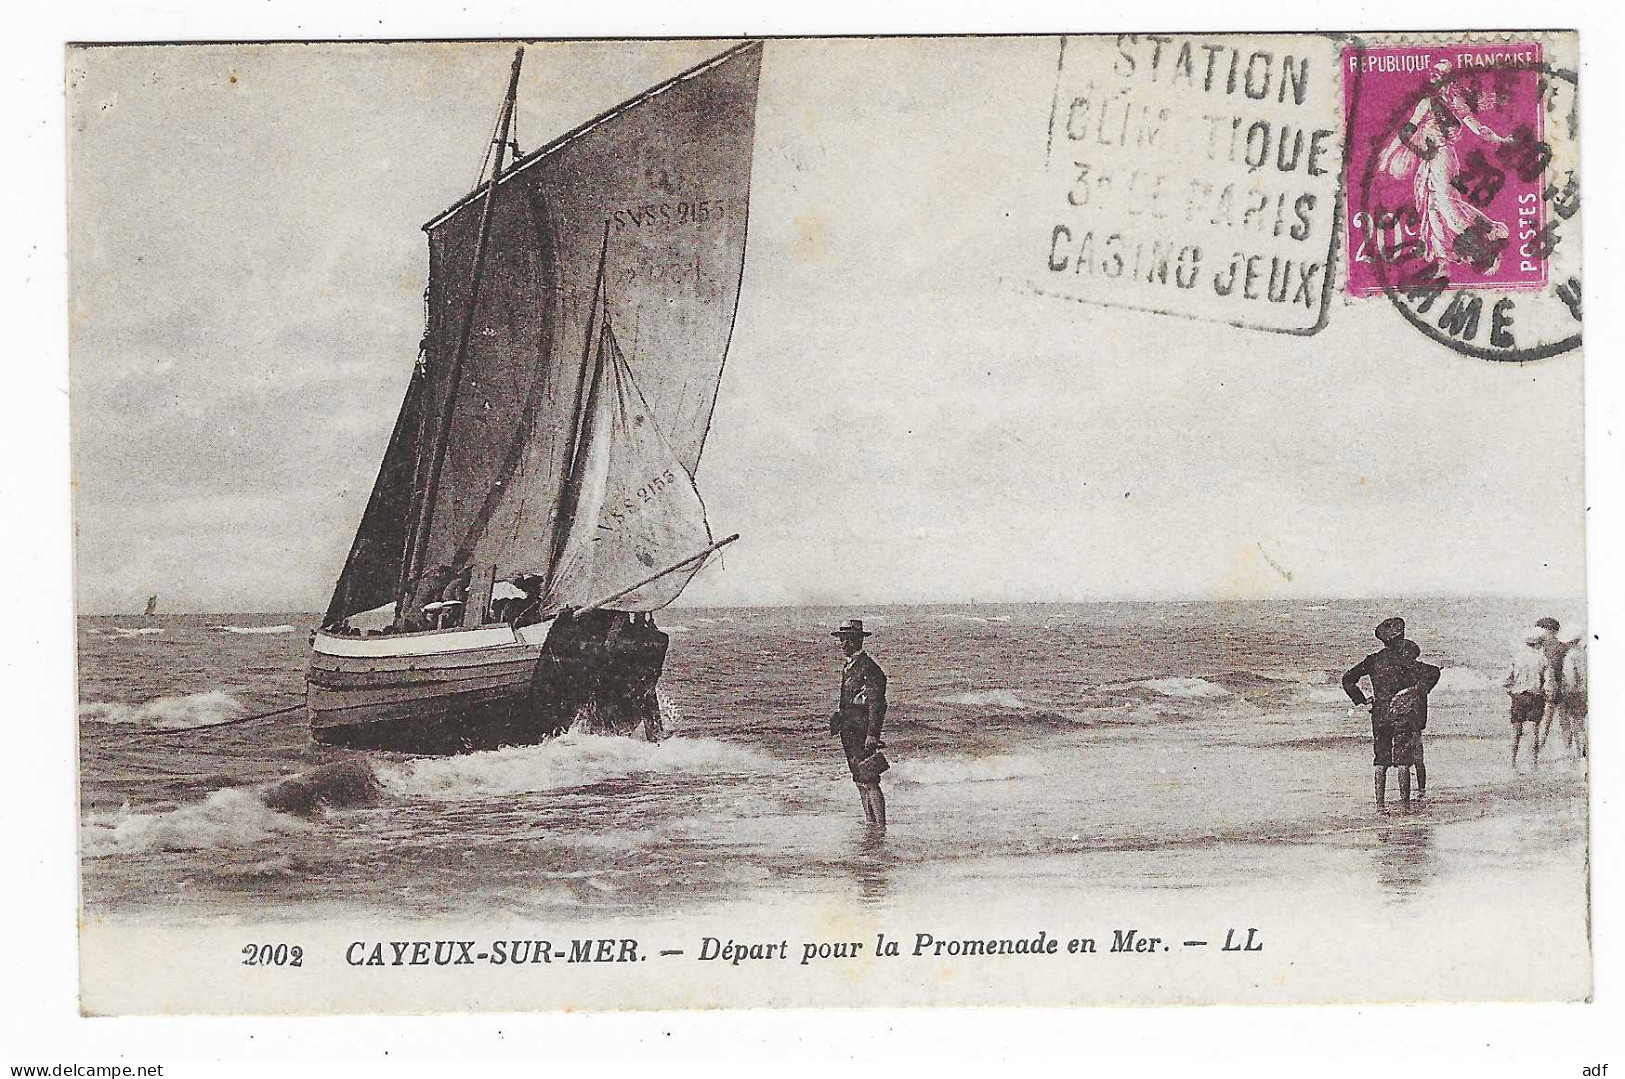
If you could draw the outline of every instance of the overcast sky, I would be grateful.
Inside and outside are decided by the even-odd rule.
[[[683,602],[722,604],[853,603],[1428,593],[1575,595],[1583,591],[1580,356],[1520,367],[1465,359],[1416,334],[1384,300],[1336,301],[1326,330],[1304,339],[1088,306],[1032,294],[1024,271],[1049,234],[1030,208],[1040,195],[1057,45],[1053,38],[976,41],[768,43],[762,69],[747,265],[736,330],[699,479],[715,533],[743,533],[724,563],[698,577]],[[134,611],[155,591],[169,610],[315,610],[324,606],[358,520],[417,350],[428,256],[421,224],[472,187],[513,53],[511,44],[102,48],[70,56],[70,238],[77,551],[81,611]],[[518,137],[526,150],[721,49],[717,43],[532,45],[520,84]]]

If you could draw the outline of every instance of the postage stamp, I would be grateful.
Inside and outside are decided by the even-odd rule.
[[[1351,44],[1342,51],[1349,142],[1346,286],[1353,297],[1385,295],[1415,328],[1449,348],[1479,358],[1520,362],[1558,354],[1578,346],[1582,313],[1579,261],[1578,81],[1542,40],[1508,35],[1494,40],[1437,41],[1396,45]]]
[[[1546,261],[1537,246],[1545,224],[1543,140],[1544,116],[1539,95],[1541,47],[1536,41],[1509,44],[1411,45],[1345,49],[1343,53],[1350,145],[1375,153],[1374,168],[1364,204],[1347,216],[1348,290],[1357,297],[1383,293],[1378,261],[1393,269],[1407,260],[1427,261],[1449,271],[1455,288],[1535,289],[1546,283]],[[1366,157],[1350,154],[1350,189],[1359,187]]]

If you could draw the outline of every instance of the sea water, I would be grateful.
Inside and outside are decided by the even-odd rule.
[[[373,802],[297,815],[271,810],[262,797],[270,783],[356,754],[311,744],[302,711],[210,729],[206,726],[300,703],[311,614],[82,618],[79,625],[82,894],[87,917],[149,922],[360,917],[492,919],[682,914],[762,901],[833,899],[878,909],[929,906],[933,898],[1077,896],[1079,890],[1312,892],[1382,906],[1477,893],[1491,879],[1584,908],[1587,789],[1583,765],[1551,746],[1538,768],[1512,771],[1503,672],[1524,627],[1546,613],[1579,630],[1579,604],[1484,599],[1360,600],[669,610],[658,617],[672,639],[662,691],[672,735],[662,744],[570,733],[541,745],[441,758],[365,753],[382,793]],[[1390,614],[1404,614],[1426,660],[1445,668],[1430,705],[1427,801],[1378,814],[1372,806],[1369,718],[1351,715],[1338,676],[1376,646],[1371,627]],[[856,615],[875,631],[868,648],[889,674],[887,835],[868,832],[837,741],[827,733],[843,658],[829,630]]]

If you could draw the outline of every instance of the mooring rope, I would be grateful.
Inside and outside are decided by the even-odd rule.
[[[137,738],[156,737],[228,727],[298,711],[304,708],[306,704],[301,703],[269,711],[218,722],[185,727],[155,729],[131,732],[128,737]]]

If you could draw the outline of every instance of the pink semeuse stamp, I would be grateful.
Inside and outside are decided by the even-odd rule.
[[[1341,56],[1349,140],[1346,157],[1348,289],[1359,297],[1405,288],[1418,281],[1447,279],[1450,287],[1511,291],[1540,288],[1546,281],[1546,209],[1542,191],[1550,153],[1544,141],[1539,43],[1504,43],[1349,47]]]

